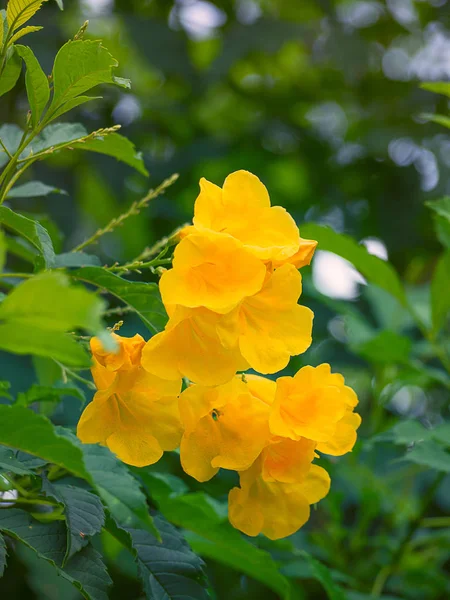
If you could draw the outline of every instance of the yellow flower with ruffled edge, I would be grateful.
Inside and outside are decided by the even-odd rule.
[[[194,231],[210,230],[227,234],[241,241],[255,256],[264,261],[274,261],[279,266],[297,255],[294,264],[299,267],[310,262],[315,246],[315,242],[301,239],[296,223],[286,210],[279,206],[272,206],[267,189],[257,177],[248,171],[240,170],[231,174],[226,178],[222,188],[202,178],[200,182],[200,193],[195,202],[193,226],[186,228],[182,235],[187,235]],[[305,242],[310,250],[306,251]]]
[[[110,353],[104,350],[99,340],[94,338],[90,341],[93,354],[92,374],[98,390],[80,418],[77,429],[77,435],[83,443],[97,443],[106,446],[124,462],[136,466],[151,465],[160,459],[164,451],[173,450],[178,447],[182,434],[178,405],[178,395],[181,390],[181,379],[171,381],[162,379],[147,372],[140,366],[140,353],[145,342],[140,336],[125,338],[115,335],[118,346],[118,353]]]
[[[223,384],[230,380],[235,372],[250,367],[263,374],[274,373],[284,368],[292,356],[303,353],[311,344],[313,313],[309,308],[297,304],[302,290],[300,274],[293,265],[287,264],[273,271],[268,270],[263,287],[257,294],[246,298],[231,312],[221,315],[204,308],[187,309],[179,306],[166,306],[170,318],[165,330],[150,339],[142,353],[142,364],[148,371],[168,379],[174,379],[185,376],[195,382],[206,386]]]
[[[179,398],[180,414],[184,430],[180,446],[180,454],[181,464],[185,472],[199,481],[208,481],[222,468],[240,471],[248,469],[259,455],[270,437],[268,422],[270,404],[265,399],[271,400],[275,393],[275,383],[268,380],[254,383],[257,377],[245,382],[241,376],[236,376],[225,385],[214,387],[206,387],[194,384],[185,390]],[[255,395],[251,392],[256,389]]]
[[[236,239],[213,232],[206,231],[199,234],[195,233],[182,240],[175,249],[172,269],[165,271],[160,280],[160,290],[164,305],[178,305],[190,308],[203,307],[222,314],[230,312],[247,296],[252,296],[260,290],[265,279],[266,271],[264,264],[248,251]]]
[[[317,442],[317,450],[332,455],[342,455],[351,450],[355,444],[357,436],[356,431],[360,424],[361,420],[360,416],[352,411],[358,403],[357,395],[350,387],[346,386],[342,375],[331,373],[330,365],[323,364],[316,367],[307,366],[300,369],[294,377],[282,377],[277,380],[277,390],[270,418],[270,431],[275,435],[297,440],[303,437]]]
[[[230,491],[228,501],[229,509],[228,513],[230,522],[233,526],[249,536],[256,536],[261,533],[273,540],[289,536],[297,531],[308,521],[310,514],[310,505],[314,504],[326,496],[330,487],[330,479],[328,473],[322,468],[313,464],[304,476],[295,483],[285,483],[277,481],[265,481],[262,475],[262,456],[248,470],[240,473],[240,488],[234,488]]]

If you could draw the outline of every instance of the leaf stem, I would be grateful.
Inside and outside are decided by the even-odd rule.
[[[96,390],[97,388],[93,382],[81,376],[55,359],[53,359],[56,364],[60,367],[62,371],[63,379],[68,376],[68,377],[79,381],[85,385],[90,389]]]
[[[55,503],[47,500],[36,498],[22,498],[14,498],[8,499],[0,498],[0,509],[1,507],[1,503],[9,503],[7,504],[16,503],[32,505],[43,505],[56,507],[59,506]]]
[[[8,149],[0,137],[0,144],[3,148],[5,152],[11,160],[13,157],[11,153],[10,153]]]

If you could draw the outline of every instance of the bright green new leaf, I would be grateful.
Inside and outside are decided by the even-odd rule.
[[[360,273],[366,278],[369,283],[375,284],[387,291],[393,296],[399,300],[402,305],[406,306],[406,299],[404,290],[400,280],[397,274],[391,265],[378,257],[369,253],[365,247],[357,243],[354,239],[347,235],[338,233],[330,228],[311,223],[305,223],[301,229],[302,237],[313,239],[318,241],[318,249],[332,252],[351,262]]]
[[[30,33],[36,32],[44,28],[41,26],[26,26],[15,33],[12,37],[9,42],[9,46],[10,45],[14,44],[17,40]]]
[[[45,0],[9,0],[7,7],[7,19],[10,30],[15,31],[22,25],[32,18],[34,14],[38,11]]]
[[[447,196],[435,201],[429,201],[425,204],[436,213],[445,218],[450,222],[450,197]],[[448,84],[450,88],[450,83]]]
[[[112,133],[102,137],[98,137],[77,145],[78,149],[93,151],[111,156],[129,165],[145,176],[149,176],[144,164],[141,153],[136,151],[134,144],[127,138],[117,133]]]
[[[450,128],[450,117],[445,116],[445,115],[434,114],[430,114],[426,113],[428,114],[422,114],[421,117],[426,119],[432,122],[434,122],[447,128]]]
[[[92,479],[85,466],[81,449],[65,437],[58,435],[50,421],[45,417],[23,407],[0,405],[0,436],[1,444],[25,452],[62,467],[74,474],[92,483]]]
[[[48,196],[53,193],[63,195],[67,195],[66,191],[43,183],[39,181],[31,181],[12,188],[7,194],[7,198],[31,198]]]
[[[7,559],[7,553],[6,544],[4,539],[2,535],[0,533],[0,578],[3,576],[6,565]]]
[[[21,73],[22,61],[19,55],[14,47],[8,49],[7,54],[7,58],[5,66],[0,76],[0,96],[1,96],[10,91],[15,85]]]
[[[427,82],[420,85],[421,88],[431,92],[444,95],[450,98],[450,83],[446,82]]]
[[[118,65],[117,61],[113,58],[109,52],[99,41],[85,40],[71,40],[60,49],[55,59],[53,70],[54,94],[51,106],[49,110],[48,118],[51,119],[58,108],[65,103],[82,94],[101,83],[113,83],[112,69]]]
[[[53,266],[55,255],[52,242],[46,229],[39,223],[21,215],[4,206],[0,206],[0,223],[6,228],[18,234],[29,242],[39,253],[39,259],[36,264],[36,268],[48,268]]]
[[[35,128],[40,120],[43,112],[50,98],[50,89],[48,79],[31,49],[25,46],[17,45],[16,50],[23,59],[26,65],[26,73],[25,80],[28,99],[30,106],[32,118],[32,124]]]
[[[7,250],[6,239],[4,234],[2,230],[0,228],[0,272],[2,272],[6,261],[6,254]]]
[[[167,322],[167,315],[161,300],[158,286],[153,283],[131,282],[124,279],[99,267],[85,267],[71,273],[72,276],[79,280],[96,285],[98,287],[107,291],[127,305],[133,308],[147,327],[153,334],[163,330]]]
[[[4,21],[4,17],[2,13],[4,12],[3,9],[0,13],[0,49],[3,45],[4,33],[4,25],[5,25]]]
[[[434,272],[431,284],[432,331],[435,336],[445,324],[450,315],[450,249],[440,258]]]

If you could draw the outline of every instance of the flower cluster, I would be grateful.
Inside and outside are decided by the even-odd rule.
[[[312,462],[323,453],[338,456],[352,450],[361,418],[353,411],[359,400],[340,374],[333,374],[328,364],[300,369],[294,377],[280,377],[276,381],[259,376],[236,374],[249,368],[264,374],[275,373],[287,365],[291,356],[305,352],[311,342],[313,312],[297,303],[302,291],[299,268],[310,263],[317,242],[302,239],[292,217],[281,207],[272,207],[265,187],[254,175],[240,170],[228,176],[222,189],[205,180],[200,180],[201,191],[195,205],[193,225],[185,228],[174,254],[172,268],[163,273],[160,282],[161,297],[170,318],[164,331],[145,342],[142,337],[124,338],[114,334],[119,352],[106,352],[97,338],[90,341],[93,358],[92,374],[98,390],[79,421],[78,435],[83,442],[106,444],[122,461],[138,466],[156,463],[165,451],[179,447],[183,470],[201,483],[210,479],[222,468],[239,472],[240,485],[229,492],[229,522],[248,535],[263,533],[272,540],[292,534],[308,520],[311,506],[327,495],[331,481],[326,470]],[[189,379],[189,385],[181,392],[182,378]]]

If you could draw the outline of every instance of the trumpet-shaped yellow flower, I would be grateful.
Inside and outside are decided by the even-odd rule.
[[[329,490],[330,480],[328,473],[322,468],[312,464],[304,478],[294,483],[284,483],[276,481],[265,481],[262,475],[262,459],[260,458],[247,471],[240,473],[240,487],[232,489],[229,494],[229,520],[233,526],[251,537],[262,533],[271,539],[278,539],[291,535],[306,523],[310,515],[310,506],[325,497]]]
[[[150,339],[142,353],[142,365],[150,372],[169,379],[185,376],[197,383],[204,385],[218,385],[227,382],[236,371],[243,370],[250,366],[261,373],[275,373],[287,365],[291,356],[302,353],[310,346],[313,315],[311,310],[297,304],[301,291],[301,276],[293,265],[286,264],[273,272],[268,271],[264,285],[258,293],[245,299],[228,314],[221,315],[203,308],[189,309],[167,306],[170,318],[165,330]]]
[[[287,259],[281,260],[276,260],[272,261],[273,268],[277,268],[287,263],[294,265],[298,269],[299,269],[310,264],[316,248],[317,246],[317,241],[308,239],[300,238],[300,244],[298,249],[296,253],[292,256]]]
[[[270,418],[270,427],[272,434],[296,440],[302,437],[318,442],[317,450],[331,454],[338,455],[350,451],[356,440],[356,430],[360,423],[360,418],[351,411],[359,403],[356,395],[353,390],[344,384],[344,378],[339,374],[332,374],[328,364],[323,364],[315,368],[308,366],[300,369],[294,377],[282,377],[277,380],[277,391]]]
[[[274,437],[264,449],[261,456],[261,462],[262,468],[261,473],[263,480],[268,482],[275,481],[286,483],[296,483],[304,478],[307,474],[311,467],[311,464],[315,456],[316,442],[302,438],[298,440],[292,440],[288,438]]]
[[[173,268],[163,274],[160,281],[162,299],[165,305],[179,305],[192,308],[204,307],[219,313],[227,313],[237,306],[246,296],[252,296],[261,289],[266,275],[266,269],[263,263],[243,247],[241,243],[232,237],[208,231],[185,237],[178,245],[174,253]]]
[[[206,481],[213,477],[220,468],[239,470],[248,469],[256,459],[267,442],[270,436],[268,424],[269,404],[264,400],[252,394],[252,387],[258,387],[259,391],[264,386],[263,395],[267,392],[273,397],[274,390],[270,391],[263,382],[259,388],[253,381],[250,385],[239,376],[235,376],[228,384],[209,388],[193,384],[180,395],[179,406],[184,432],[180,447],[181,464],[185,472],[199,481]]]
[[[98,443],[106,446],[124,462],[136,466],[144,466],[157,462],[165,450],[174,450],[179,444],[182,432],[178,406],[178,395],[181,389],[181,380],[168,381],[147,373],[138,363],[129,368],[128,359],[123,362],[124,367],[113,371],[107,369],[113,364],[117,367],[117,358],[111,357],[101,349],[97,339],[91,343],[95,351],[93,374],[99,388],[92,401],[85,409],[78,424],[77,434],[83,443]],[[117,336],[120,348],[126,349],[132,347],[128,339]],[[105,366],[99,363],[97,358],[100,354]]]

